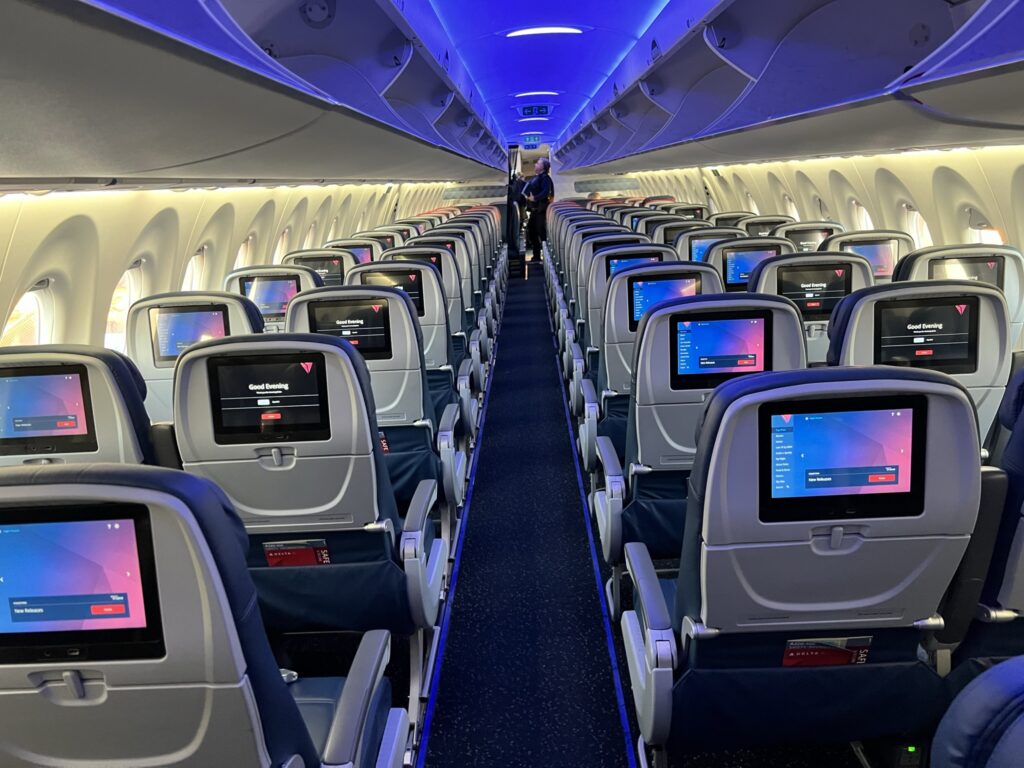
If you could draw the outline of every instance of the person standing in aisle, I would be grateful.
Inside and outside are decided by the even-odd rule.
[[[527,230],[527,242],[534,252],[531,261],[540,261],[542,257],[542,242],[546,240],[546,215],[548,206],[554,197],[554,186],[550,174],[550,160],[546,157],[539,157],[535,165],[535,174],[527,184],[523,191],[523,196],[530,212],[530,216]]]

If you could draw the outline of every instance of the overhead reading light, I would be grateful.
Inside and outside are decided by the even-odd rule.
[[[538,137],[542,135],[540,131],[530,131],[519,134],[522,136],[527,137],[527,136],[534,137]]]
[[[536,27],[531,27],[514,30],[506,33],[506,38],[511,38],[536,35],[557,34],[582,34],[583,30],[577,27],[563,26],[540,26]]]
[[[547,121],[550,119],[546,117],[526,117],[528,118],[523,118],[518,121],[520,122],[543,121]]]
[[[560,93],[556,91],[530,91],[528,92],[523,92],[515,94],[514,98],[530,97],[541,96],[556,96]]]

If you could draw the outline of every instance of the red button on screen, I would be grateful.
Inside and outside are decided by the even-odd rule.
[[[125,605],[121,604],[106,604],[102,605],[92,605],[90,611],[92,615],[123,615],[126,611]]]
[[[895,474],[874,474],[868,476],[868,482],[872,483],[895,482],[896,478]]]
[[[261,420],[266,421],[280,420],[282,417],[282,413],[273,412],[275,413],[265,413],[261,414]]]
[[[821,302],[819,301],[808,301],[807,303],[807,307],[810,308],[817,308],[821,306]]]
[[[935,353],[933,349],[921,349],[915,351],[915,356],[931,356]]]

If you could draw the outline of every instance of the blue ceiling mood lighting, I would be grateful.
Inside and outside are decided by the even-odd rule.
[[[584,4],[576,0],[554,0],[529,6],[485,0],[430,0],[467,69],[477,91],[495,121],[495,128],[508,142],[520,135],[517,129],[523,117],[520,110],[537,96],[551,106],[544,131],[529,135],[550,140],[561,136],[665,7],[670,0],[636,0],[627,4],[617,0],[592,0]],[[538,33],[539,29],[564,28],[580,32]]]

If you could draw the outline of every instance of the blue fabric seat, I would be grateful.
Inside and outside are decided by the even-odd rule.
[[[994,667],[972,681],[953,702],[940,724],[933,740],[931,754],[931,768],[1018,768],[1024,760],[1024,657],[1018,657]]]

